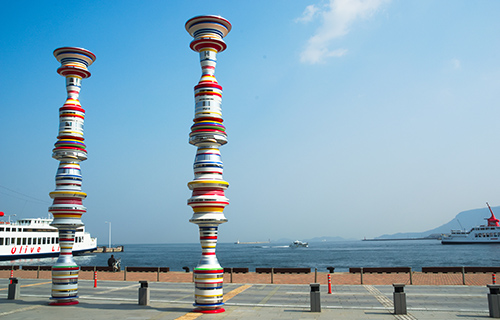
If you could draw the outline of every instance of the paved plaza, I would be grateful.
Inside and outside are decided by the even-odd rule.
[[[138,304],[139,283],[130,281],[99,281],[96,288],[92,280],[79,280],[79,304],[74,306],[48,306],[51,289],[51,281],[46,279],[19,279],[20,287],[20,298],[16,300],[7,300],[9,279],[0,279],[0,318],[11,319],[243,319],[482,319],[489,318],[487,298],[488,289],[484,286],[406,286],[408,315],[393,315],[393,285],[333,285],[331,294],[327,294],[327,285],[321,285],[321,312],[310,312],[310,286],[302,284],[225,284],[225,313],[215,314],[192,313],[193,293],[193,283],[149,282],[150,303],[147,307]]]

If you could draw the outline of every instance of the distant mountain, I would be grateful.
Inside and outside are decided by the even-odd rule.
[[[457,214],[455,218],[448,222],[436,228],[426,231],[422,232],[418,232],[398,233],[389,235],[387,234],[380,236],[374,239],[387,239],[410,238],[422,238],[430,236],[434,234],[450,233],[451,230],[464,229],[468,231],[474,226],[482,225],[487,223],[485,219],[489,218],[491,214],[487,208],[480,208],[476,209],[464,211]],[[500,217],[500,207],[492,207],[493,213],[498,212],[497,217]]]

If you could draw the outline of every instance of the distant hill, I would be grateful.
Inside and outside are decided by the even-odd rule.
[[[414,232],[390,234],[385,234],[374,239],[386,239],[409,238],[420,238],[427,237],[434,234],[450,233],[451,230],[463,229],[468,230],[474,226],[482,225],[488,223],[485,219],[489,218],[491,214],[487,208],[480,208],[476,209],[464,211],[457,214],[455,218],[448,222],[436,228],[427,231],[421,232]],[[492,207],[493,212],[499,214],[496,214],[497,218],[500,217],[500,207]]]

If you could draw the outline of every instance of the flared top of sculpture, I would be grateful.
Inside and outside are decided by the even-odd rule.
[[[88,67],[96,60],[96,56],[91,52],[85,49],[76,47],[62,47],[57,49],[53,53],[57,60],[61,63],[61,67],[57,71],[60,75],[64,76],[71,75],[76,75],[82,78],[88,78],[92,74],[88,71]]]
[[[188,33],[195,38],[190,44],[191,49],[198,52],[206,48],[211,48],[220,52],[224,51],[227,47],[223,39],[231,30],[232,27],[230,22],[223,17],[211,15],[206,15],[202,16],[197,16],[187,21],[185,27]]]

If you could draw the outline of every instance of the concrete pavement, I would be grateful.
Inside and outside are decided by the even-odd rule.
[[[406,286],[408,315],[393,315],[393,287],[386,285],[333,285],[333,294],[327,294],[327,285],[321,285],[321,313],[311,313],[309,301],[310,289],[309,285],[274,284],[225,284],[226,312],[218,314],[208,314],[192,313],[193,293],[193,283],[149,282],[151,300],[149,306],[138,306],[138,290],[140,286],[139,282],[111,281],[99,281],[97,288],[93,287],[94,281],[80,280],[79,285],[80,304],[73,306],[48,306],[51,289],[51,280],[31,279],[19,279],[20,286],[20,300],[7,300],[9,279],[0,279],[0,318],[11,319],[175,319],[183,320],[194,319],[350,319],[484,319],[489,317],[487,298],[488,288],[480,286]]]

